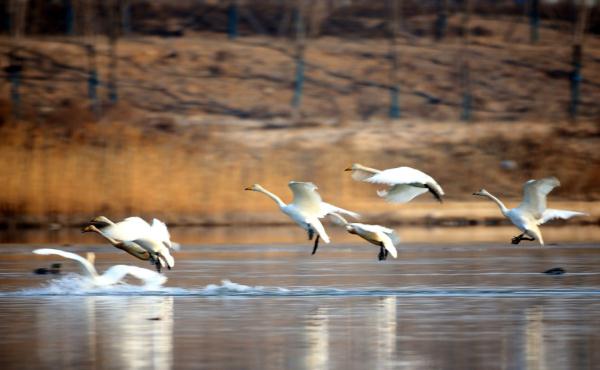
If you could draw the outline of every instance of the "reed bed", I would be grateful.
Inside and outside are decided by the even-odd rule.
[[[339,206],[365,213],[368,218],[391,222],[412,222],[416,219],[449,218],[482,219],[499,216],[492,204],[463,202],[475,200],[469,195],[483,186],[509,202],[519,201],[522,182],[530,178],[552,175],[559,177],[564,185],[552,194],[551,202],[578,202],[575,206],[597,216],[600,196],[597,183],[600,167],[594,137],[558,133],[556,126],[528,124],[529,130],[535,132],[538,138],[521,138],[515,125],[482,130],[476,125],[461,128],[458,124],[398,124],[394,126],[358,123],[341,127],[324,125],[295,128],[268,129],[263,126],[220,127],[205,126],[160,128],[101,121],[66,127],[25,123],[7,123],[0,127],[0,219],[5,224],[33,225],[49,223],[79,224],[100,213],[116,219],[130,215],[162,218],[173,224],[233,224],[278,223],[285,221],[271,201],[262,195],[243,191],[244,186],[260,183],[287,201],[292,199],[286,183],[290,180],[311,181],[317,184],[326,200]],[[374,186],[356,183],[343,170],[354,162],[385,168],[401,165],[417,167],[435,176],[448,193],[445,204],[439,205],[427,196],[421,197],[409,207],[388,204],[376,198]],[[519,168],[507,171],[500,166],[501,160],[515,159]],[[436,137],[422,138],[429,130],[439,132]]]

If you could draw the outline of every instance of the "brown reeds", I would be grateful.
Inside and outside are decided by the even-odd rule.
[[[439,206],[424,196],[409,208],[389,205],[376,199],[373,185],[354,183],[343,170],[353,162],[384,168],[405,165],[417,167],[433,175],[445,188],[449,201],[471,201],[470,193],[483,187],[506,198],[519,199],[522,182],[530,178],[554,175],[562,180],[563,186],[553,193],[553,200],[583,201],[600,198],[596,184],[600,166],[594,147],[589,138],[574,137],[549,125],[527,125],[531,136],[522,138],[513,127],[497,125],[484,131],[477,125],[462,127],[457,123],[423,123],[395,131],[384,124],[363,125],[349,124],[343,127],[320,126],[292,129],[269,129],[244,125],[231,128],[205,126],[187,127],[140,126],[116,122],[84,123],[74,128],[22,123],[0,126],[0,215],[4,223],[33,224],[51,222],[74,224],[85,222],[94,215],[102,214],[116,218],[132,215],[163,218],[172,223],[187,224],[215,224],[269,222],[284,222],[270,200],[257,194],[244,192],[243,187],[259,182],[286,200],[292,199],[287,184],[288,180],[312,181],[319,186],[325,199],[337,205],[396,221],[403,217],[436,217],[440,212],[469,213],[450,203]],[[501,160],[515,160],[517,168],[509,171],[501,167]],[[449,134],[426,138],[429,129]]]

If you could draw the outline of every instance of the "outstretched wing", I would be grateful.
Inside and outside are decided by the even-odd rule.
[[[365,180],[370,183],[392,185],[392,189],[384,193],[380,191],[378,194],[387,200],[393,202],[404,203],[410,201],[415,197],[428,191],[432,193],[437,200],[441,201],[444,192],[440,185],[430,176],[419,170],[408,167],[400,167],[386,170],[385,170]]]
[[[393,258],[397,258],[397,251],[394,244],[392,240],[387,234],[383,234],[381,237],[382,242],[385,249],[391,254]]]
[[[93,265],[86,259],[74,253],[64,251],[56,249],[44,248],[42,249],[37,249],[32,252],[39,255],[56,255],[79,262],[85,272],[91,277],[98,275]]]
[[[424,187],[418,187],[406,184],[397,184],[399,185],[394,185],[388,190],[378,190],[377,193],[380,197],[384,198],[386,201],[396,203],[406,203],[418,196],[428,191],[428,189]]]
[[[119,241],[131,241],[145,237],[151,232],[151,227],[146,221],[139,217],[128,217],[122,221],[106,227],[101,230],[107,236]]]
[[[547,209],[542,213],[542,218],[538,221],[538,225],[543,224],[553,219],[568,219],[577,216],[585,216],[589,214],[582,212],[563,210],[551,209]]]
[[[167,278],[163,275],[151,270],[135,266],[125,265],[116,265],[111,267],[102,275],[102,279],[107,279],[112,285],[124,279],[125,275],[130,275],[144,282],[144,284],[161,285],[167,281]]]
[[[306,221],[312,228],[314,228],[322,240],[326,243],[330,243],[330,239],[318,217],[308,217],[307,216]]]
[[[167,246],[172,249],[174,248],[170,240],[170,234],[165,223],[155,218],[153,218],[151,226],[151,230],[153,237],[163,242]]]
[[[546,197],[555,187],[560,186],[560,183],[556,177],[549,177],[538,180],[530,180],[525,183],[523,189],[523,201],[517,208],[530,213],[537,219],[541,219],[546,208]]]
[[[292,204],[302,213],[307,216],[319,216],[321,212],[321,206],[322,200],[320,196],[317,192],[317,187],[313,183],[290,181],[288,185],[293,193],[293,199]]]
[[[360,214],[341,208],[325,202],[321,202],[321,213],[320,217],[323,217],[329,214],[335,213],[339,213],[347,215],[352,217],[356,219],[360,218]]]

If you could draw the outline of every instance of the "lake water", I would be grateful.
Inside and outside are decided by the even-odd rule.
[[[561,242],[543,247],[531,243],[518,246],[494,242],[472,242],[465,244],[442,240],[444,231],[432,230],[434,241],[426,244],[404,241],[397,260],[377,261],[378,249],[355,239],[343,239],[342,243],[321,246],[315,257],[310,255],[311,244],[245,244],[185,244],[176,255],[176,268],[165,273],[169,281],[161,288],[139,286],[135,280],[109,288],[91,288],[75,264],[54,256],[35,256],[30,252],[37,247],[54,247],[82,254],[88,251],[96,252],[96,266],[100,272],[115,264],[148,265],[104,244],[63,243],[8,244],[0,245],[0,369],[79,369],[283,369],[592,369],[600,367],[600,245],[590,242]],[[34,275],[31,270],[56,262],[63,262],[61,275]],[[540,272],[553,267],[564,267],[566,274],[554,277]],[[507,240],[515,233],[508,231]]]

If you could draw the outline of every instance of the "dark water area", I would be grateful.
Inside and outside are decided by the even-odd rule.
[[[31,253],[39,244],[4,244],[0,248],[0,368],[8,369],[72,368],[77,369],[198,369],[591,369],[600,365],[600,245],[593,243],[559,243],[542,247],[532,244],[513,246],[508,243],[405,243],[400,246],[398,259],[377,260],[378,248],[356,242],[325,245],[312,257],[310,244],[182,244],[173,270],[163,272],[169,278],[163,287],[140,286],[134,278],[112,287],[93,287],[74,262],[55,256],[38,256]],[[96,266],[100,274],[115,263],[151,267],[145,262],[137,260],[108,245],[71,243],[67,246],[45,243],[43,247],[57,248],[81,254],[90,251],[96,252]],[[32,270],[61,261],[60,275],[34,275]],[[553,267],[562,267],[567,273],[555,277],[541,272]]]

